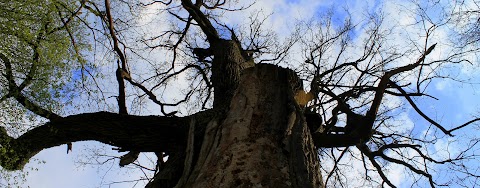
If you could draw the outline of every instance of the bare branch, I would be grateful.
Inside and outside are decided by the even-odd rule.
[[[111,13],[110,6],[110,0],[105,0],[106,16],[106,18],[108,22],[108,27],[110,34],[111,39],[112,37],[114,50],[116,52],[120,60],[121,64],[121,67],[119,64],[116,73],[117,81],[119,85],[119,92],[118,99],[119,113],[122,114],[128,114],[126,105],[126,101],[125,86],[123,79],[122,72],[126,72],[127,68],[126,59],[125,55],[120,49],[118,44],[119,42],[115,32],[113,20]],[[118,60],[117,63],[118,65]]]
[[[412,70],[420,65],[420,63],[424,61],[425,57],[432,52],[436,45],[437,44],[434,44],[428,48],[415,63],[396,68],[385,73],[382,77],[379,84],[370,108],[366,115],[372,122],[372,124],[375,118],[379,108],[385,92],[389,83],[390,83],[390,78],[395,75],[403,72]]]

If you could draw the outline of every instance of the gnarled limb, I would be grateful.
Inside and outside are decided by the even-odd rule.
[[[158,151],[160,147],[164,151],[174,150],[177,147],[184,147],[187,131],[188,133],[188,121],[189,117],[174,117],[142,116],[124,115],[107,112],[95,112],[68,116],[68,117],[57,119],[31,130],[19,137],[15,139],[7,135],[6,130],[0,130],[0,165],[9,170],[17,170],[22,169],[29,159],[42,150],[48,148],[71,142],[80,141],[93,140],[119,147],[123,150],[133,150],[145,152],[151,152]]]
[[[366,115],[367,118],[371,119],[372,123],[376,116],[382,100],[385,92],[390,82],[390,78],[395,75],[400,74],[400,73],[412,70],[420,66],[421,64],[425,59],[427,55],[431,53],[434,49],[436,45],[437,44],[433,44],[427,49],[415,63],[410,64],[396,68],[385,73],[382,77],[379,84],[372,103],[371,107],[368,111]]]

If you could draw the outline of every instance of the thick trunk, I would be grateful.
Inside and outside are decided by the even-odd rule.
[[[291,88],[293,71],[272,65],[260,64],[253,68],[243,71],[238,87],[234,93],[228,111],[225,116],[220,116],[212,119],[206,127],[200,148],[187,148],[185,167],[177,187],[311,187],[322,187],[318,157],[309,131],[304,120],[301,110],[293,98],[293,92]],[[190,142],[192,143],[194,137],[190,135]],[[300,80],[292,80],[297,83]],[[195,150],[200,152],[195,154]]]

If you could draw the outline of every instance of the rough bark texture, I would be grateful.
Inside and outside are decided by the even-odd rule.
[[[212,43],[210,49],[213,53],[214,57],[212,64],[212,83],[213,83],[215,92],[214,97],[214,108],[223,108],[224,106],[229,104],[235,90],[238,86],[241,72],[245,69],[254,66],[253,61],[247,61],[246,57],[242,53],[243,51],[241,47],[237,42],[233,40],[229,40],[219,39]]]
[[[234,94],[228,111],[225,117],[213,118],[207,125],[199,154],[190,169],[186,168],[190,173],[183,176],[184,182],[180,181],[177,187],[316,187],[322,186],[317,155],[310,134],[303,118],[301,109],[296,105],[288,76],[292,74],[290,70],[271,65],[264,65],[260,64],[250,69],[243,71],[238,88]]]

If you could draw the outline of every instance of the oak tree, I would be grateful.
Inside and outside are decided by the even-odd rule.
[[[412,177],[412,184],[426,184],[432,187],[447,185],[478,185],[476,167],[471,165],[478,157],[474,151],[478,138],[465,139],[467,146],[442,158],[431,152],[430,147],[439,140],[455,138],[457,132],[472,127],[480,119],[475,117],[460,125],[444,126],[416,104],[418,98],[436,98],[427,93],[429,83],[438,79],[462,80],[441,71],[452,64],[477,64],[478,45],[466,44],[457,47],[448,41],[439,41],[438,31],[452,26],[456,9],[444,9],[444,17],[432,19],[429,9],[436,6],[435,1],[417,5],[412,14],[416,20],[405,30],[390,25],[381,11],[366,12],[364,21],[357,21],[347,14],[341,21],[335,20],[333,11],[326,11],[314,20],[292,22],[291,34],[280,41],[276,32],[265,28],[266,17],[259,11],[252,13],[246,25],[229,25],[225,18],[230,14],[247,10],[254,5],[231,1],[134,1],[114,0],[50,1],[31,0],[23,2],[0,2],[0,36],[6,40],[0,42],[1,82],[0,92],[4,115],[0,130],[0,165],[7,170],[20,170],[37,153],[47,148],[64,145],[71,151],[72,142],[91,140],[109,145],[123,154],[118,156],[120,166],[133,165],[152,170],[154,175],[149,177],[146,187],[297,187],[348,186],[350,161],[355,160],[363,166],[362,183],[366,185],[387,185],[395,188],[388,171],[394,166],[404,167]],[[403,126],[398,116],[400,107],[410,108],[430,125],[421,132]],[[136,163],[139,153],[154,152],[158,159],[155,167],[148,168]],[[172,94],[182,75],[187,86],[174,93],[180,96],[176,101],[162,94]],[[447,181],[438,178],[444,174],[435,165],[449,167],[455,176]],[[143,115],[140,109],[156,104],[154,115]],[[403,44],[393,43],[395,37],[403,37]],[[18,122],[29,122],[28,126],[19,126]],[[391,104],[395,99],[402,104]]]

